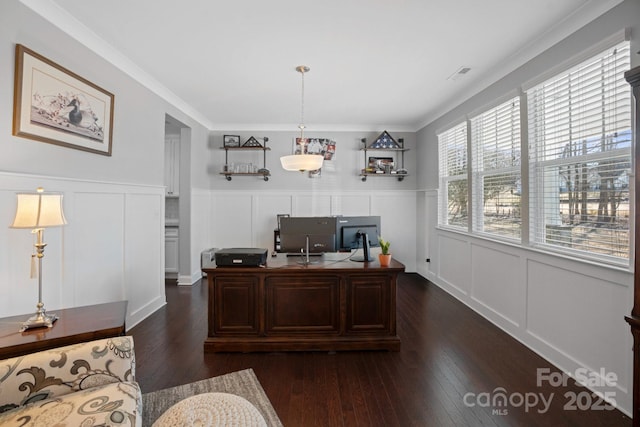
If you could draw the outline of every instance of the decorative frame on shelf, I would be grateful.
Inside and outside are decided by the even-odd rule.
[[[223,146],[228,148],[231,147],[240,147],[240,136],[238,135],[224,135],[223,138]]]
[[[406,176],[408,176],[408,172],[404,166],[405,164],[404,153],[409,150],[404,145],[404,138],[400,138],[396,141],[387,131],[383,131],[371,145],[367,146],[367,138],[360,138],[361,146],[360,150],[364,153],[364,166],[360,171],[361,181],[366,182],[368,176],[387,177],[395,177],[399,181],[403,181]],[[370,151],[385,152],[391,152],[396,153],[391,157],[374,157],[369,155]]]
[[[114,106],[114,95],[80,76],[20,44],[16,44],[15,55],[13,135],[30,139],[108,156],[111,156]]]
[[[392,170],[395,166],[395,161],[393,157],[373,157],[369,156],[368,159],[368,167],[375,171],[375,170],[379,170],[384,171],[388,167]]]
[[[376,149],[397,149],[401,148],[397,141],[385,130],[374,140],[369,148]]]
[[[257,147],[261,148],[263,147],[262,144],[254,137],[252,136],[241,146],[246,147]]]

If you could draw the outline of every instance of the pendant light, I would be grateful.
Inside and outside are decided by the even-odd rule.
[[[306,145],[308,141],[304,136],[304,131],[305,127],[304,120],[304,75],[311,70],[308,66],[301,65],[296,67],[296,71],[300,72],[302,77],[301,98],[301,120],[299,125],[300,133],[301,153],[281,157],[280,160],[283,168],[288,171],[298,171],[302,172],[320,169],[322,166],[324,158],[321,154],[305,154]]]

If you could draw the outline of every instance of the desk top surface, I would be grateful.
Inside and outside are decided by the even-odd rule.
[[[111,336],[124,335],[127,301],[120,301],[107,303],[57,310],[48,310],[48,314],[55,314],[60,317],[51,328],[43,327],[19,332],[22,323],[34,313],[0,318],[0,359],[47,348]]]
[[[303,270],[314,270],[318,271],[327,270],[354,271],[358,272],[371,271],[375,271],[382,272],[387,271],[395,273],[401,272],[405,270],[405,266],[400,262],[394,259],[391,260],[391,264],[387,267],[381,267],[378,261],[377,255],[373,255],[374,261],[370,262],[358,262],[351,259],[354,254],[348,253],[342,253],[338,252],[309,257],[311,264],[306,264],[306,257],[302,256],[290,256],[280,253],[275,257],[268,256],[266,266],[240,266],[218,267],[214,264],[201,268],[205,272],[209,272],[213,273],[222,271],[227,272],[255,272],[260,269],[265,269],[270,272],[279,271],[284,272],[289,271],[298,273]]]

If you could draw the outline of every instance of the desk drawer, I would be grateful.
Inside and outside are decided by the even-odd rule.
[[[303,280],[292,277],[276,277],[267,277],[265,284],[266,305],[265,331],[267,335],[289,334],[338,334],[340,330],[340,282],[338,277],[305,276]]]

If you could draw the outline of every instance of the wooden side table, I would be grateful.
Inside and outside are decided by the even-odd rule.
[[[115,302],[51,311],[60,317],[51,328],[40,328],[19,332],[20,326],[30,315],[29,314],[0,318],[0,359],[15,357],[35,352],[68,345],[100,339],[124,335],[127,306],[127,301]]]

